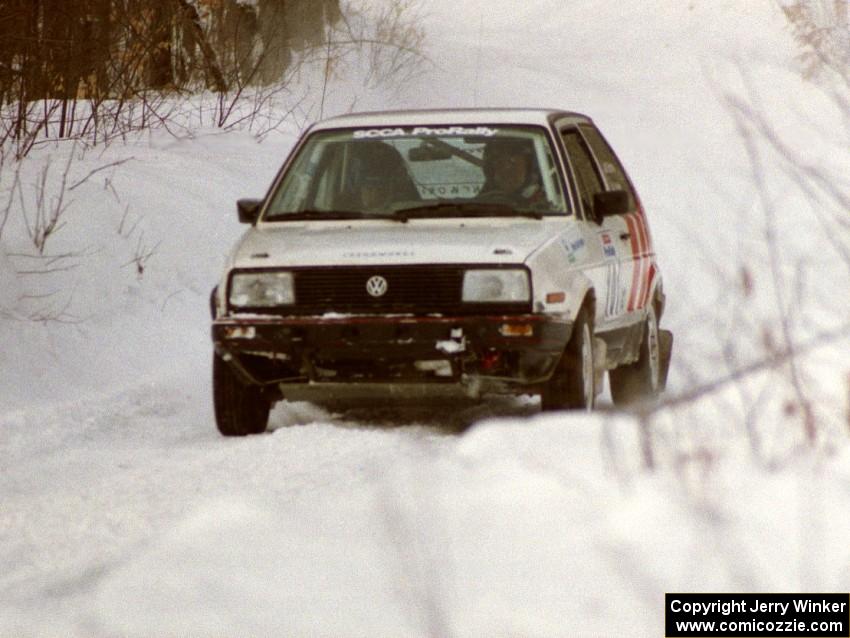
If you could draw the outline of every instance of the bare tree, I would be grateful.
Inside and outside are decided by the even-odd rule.
[[[800,58],[804,64],[805,77],[814,78],[828,69],[836,73],[850,86],[850,11],[846,0],[780,0],[780,6],[791,25],[795,36],[800,43],[802,49]]]

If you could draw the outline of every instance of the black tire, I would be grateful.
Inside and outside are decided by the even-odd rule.
[[[662,389],[660,343],[657,313],[655,305],[651,304],[648,308],[647,318],[645,322],[640,350],[639,359],[634,363],[618,367],[609,371],[609,380],[612,399],[616,407],[627,407],[643,402],[650,402],[655,400],[659,395]]]
[[[594,346],[594,339],[592,319],[588,308],[584,306],[577,316],[570,340],[552,376],[545,386],[541,394],[541,408],[545,411],[572,409],[591,411],[595,403]]]
[[[267,428],[271,401],[264,396],[260,387],[243,384],[231,368],[218,354],[214,354],[212,375],[214,408],[217,427],[220,433],[225,436],[242,436],[263,433]]]

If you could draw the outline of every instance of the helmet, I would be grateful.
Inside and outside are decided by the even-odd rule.
[[[483,170],[485,178],[484,191],[496,188],[496,180],[495,175],[496,163],[504,158],[520,158],[525,162],[526,172],[526,183],[535,180],[536,166],[532,142],[528,139],[513,137],[500,137],[488,141],[484,147],[483,158]]]
[[[384,186],[394,199],[401,199],[408,200],[418,198],[418,193],[408,172],[403,158],[399,151],[389,144],[380,141],[368,140],[358,142],[354,145],[350,169],[347,181],[349,188],[359,188],[363,186]]]

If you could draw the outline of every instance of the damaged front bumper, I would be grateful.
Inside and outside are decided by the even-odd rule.
[[[437,316],[280,317],[236,315],[213,320],[212,336],[217,354],[230,364],[245,383],[278,388],[288,399],[342,398],[373,394],[396,395],[459,394],[474,397],[487,393],[535,393],[551,375],[570,337],[572,323],[558,316],[533,314],[445,317]]]

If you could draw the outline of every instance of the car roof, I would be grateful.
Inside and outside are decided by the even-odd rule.
[[[311,130],[321,130],[342,128],[441,125],[493,124],[535,125],[546,126],[556,121],[568,120],[574,123],[584,122],[590,123],[591,119],[584,114],[557,109],[537,108],[456,108],[450,109],[400,110],[366,112],[346,114],[326,119],[314,124]]]

